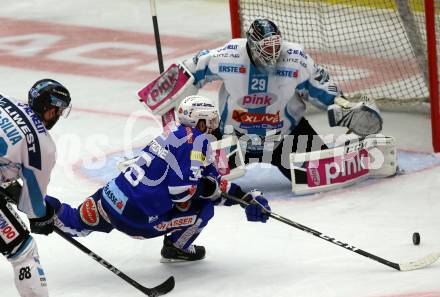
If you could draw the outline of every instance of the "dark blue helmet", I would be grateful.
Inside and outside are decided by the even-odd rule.
[[[56,81],[51,79],[43,79],[38,81],[33,85],[29,91],[28,96],[28,104],[32,109],[42,120],[44,119],[43,114],[52,107],[56,107],[57,109],[56,116],[51,120],[45,123],[45,125],[48,130],[52,128],[58,120],[61,115],[67,117],[70,111],[71,105],[71,98],[68,90],[63,85]]]
[[[282,43],[281,33],[276,25],[271,21],[267,19],[257,19],[252,22],[249,29],[246,34],[247,38],[247,42],[252,56],[253,61],[258,65],[265,67],[263,68],[273,67],[276,63],[280,55],[281,49],[281,41]]]

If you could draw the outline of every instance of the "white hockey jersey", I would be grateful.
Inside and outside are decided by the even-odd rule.
[[[23,186],[18,206],[18,210],[25,212],[29,218],[42,217],[46,214],[46,208],[44,199],[49,181],[51,172],[55,164],[56,154],[56,150],[54,142],[38,116],[32,110],[27,104],[13,101],[0,95],[0,182],[6,182],[16,180],[20,177],[23,182]]]
[[[306,54],[300,44],[283,42],[279,59],[273,70],[269,73],[254,66],[249,57],[246,47],[246,38],[232,40],[225,45],[217,49],[201,51],[194,57],[183,62],[195,78],[194,84],[199,88],[212,81],[219,80],[223,82],[219,96],[219,106],[221,118],[220,129],[223,134],[225,125],[232,125],[237,135],[254,135],[262,140],[260,145],[247,146],[247,151],[258,151],[263,149],[264,139],[271,135],[287,135],[298,125],[306,110],[305,101],[309,101],[321,108],[325,108],[333,103],[334,99],[340,92],[335,84],[330,80],[327,71],[315,64],[311,57]]]

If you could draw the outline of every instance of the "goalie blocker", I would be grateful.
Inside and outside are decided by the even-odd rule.
[[[371,135],[364,139],[360,139],[355,136],[350,137],[346,135],[345,145],[335,147],[330,149],[297,154],[294,153],[290,154],[290,164],[292,176],[292,190],[295,194],[300,195],[308,194],[336,189],[351,185],[371,177],[388,177],[396,174],[397,168],[397,160],[395,138],[381,135]],[[294,169],[305,171],[307,178],[307,183],[297,183],[295,179]]]

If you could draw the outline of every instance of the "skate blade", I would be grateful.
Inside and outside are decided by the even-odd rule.
[[[174,259],[166,258],[162,257],[160,261],[162,263],[177,263],[188,262],[192,262],[187,260],[181,259]]]

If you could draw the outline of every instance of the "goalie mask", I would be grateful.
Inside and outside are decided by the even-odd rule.
[[[179,122],[183,125],[195,128],[200,120],[204,120],[207,128],[206,132],[210,133],[214,130],[218,128],[219,122],[219,113],[212,100],[202,96],[194,95],[185,98],[180,104],[178,110],[178,118]]]
[[[247,38],[247,42],[252,56],[252,58],[257,65],[267,69],[271,68],[276,64],[281,52],[281,44],[282,40],[280,31],[275,24],[271,21],[267,19],[256,19],[251,25],[249,29],[246,34]]]
[[[56,113],[54,117],[49,121],[45,123],[45,127],[49,130],[53,127],[58,120],[61,115],[67,117],[70,112],[71,106],[71,98],[68,90],[63,85],[56,81],[51,79],[43,79],[36,82],[29,91],[28,96],[28,104],[37,115],[43,120],[44,116],[44,113],[52,107],[56,107]]]

